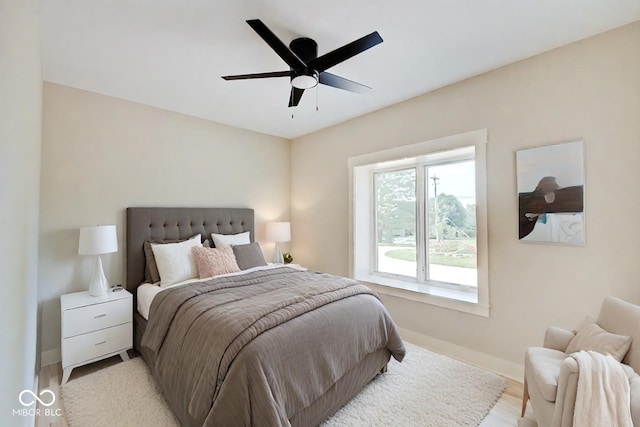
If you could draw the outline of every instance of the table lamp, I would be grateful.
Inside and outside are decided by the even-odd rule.
[[[98,226],[82,227],[80,231],[78,255],[91,255],[95,256],[95,264],[89,287],[89,293],[93,296],[100,296],[105,294],[110,288],[104,273],[100,256],[102,254],[117,252],[118,248],[117,242],[116,225],[106,225],[104,226]]]
[[[270,222],[266,224],[266,240],[275,242],[275,248],[272,261],[274,263],[284,264],[284,260],[282,252],[279,246],[279,242],[289,242],[291,239],[290,222]]]

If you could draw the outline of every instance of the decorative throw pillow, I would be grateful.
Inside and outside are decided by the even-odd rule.
[[[250,232],[249,231],[245,232],[231,235],[227,235],[212,233],[211,236],[215,247],[219,248],[223,246],[234,245],[242,245],[251,243],[250,238]]]
[[[199,233],[188,240],[178,243],[156,244],[151,242],[151,246],[157,266],[160,278],[160,286],[166,286],[186,280],[198,277],[197,267],[191,251],[191,247],[201,247],[201,237]]]
[[[190,239],[191,238],[179,239],[159,239],[145,240],[143,248],[146,262],[145,263],[145,283],[156,283],[160,281],[160,277],[154,255],[151,246],[152,243],[156,244],[179,243]],[[203,242],[203,247],[210,247],[210,243],[208,239]]]
[[[603,329],[592,319],[588,317],[578,330],[575,337],[570,341],[565,353],[569,354],[583,350],[592,350],[604,354],[609,354],[618,361],[622,361],[631,346],[632,337],[610,333]]]
[[[256,242],[245,245],[236,245],[232,246],[233,251],[239,268],[243,270],[259,266],[266,266],[267,264],[260,246],[257,242]]]
[[[194,257],[200,279],[208,278],[219,275],[241,271],[236,261],[233,250],[231,246],[225,246],[218,248],[212,248],[196,247],[190,248]]]
[[[160,244],[177,243],[189,240],[189,237],[184,239],[159,239],[145,240],[143,248],[146,262],[145,265],[145,281],[148,283],[155,283],[160,281],[160,276],[158,270],[157,265],[154,254],[152,249],[151,244]]]

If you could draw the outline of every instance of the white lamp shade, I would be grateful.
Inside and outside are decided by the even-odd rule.
[[[115,225],[106,225],[104,226],[99,226],[81,227],[80,232],[78,254],[83,255],[97,255],[115,252],[118,250],[116,227]]]
[[[290,222],[271,222],[266,224],[266,240],[276,242],[289,242],[291,239]]]

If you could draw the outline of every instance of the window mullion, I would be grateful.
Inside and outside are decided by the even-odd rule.
[[[370,226],[370,232],[372,236],[374,236],[370,254],[370,272],[373,273],[378,271],[378,250],[379,252],[378,243],[378,204],[376,195],[377,191],[375,179],[375,172],[371,170],[370,177],[370,195],[372,193],[370,209],[372,213],[373,220]]]
[[[428,187],[429,167],[427,164],[423,164],[421,169],[423,174],[422,179],[423,191],[422,191],[424,215],[423,221],[424,233],[423,239],[424,253],[423,259],[425,276],[424,279],[425,282],[429,281],[431,276],[430,271],[430,261],[429,257],[430,243],[429,236],[431,232],[429,222],[429,185]]]
[[[427,267],[428,269],[427,257],[427,248],[425,244],[428,231],[425,226],[426,221],[426,204],[423,196],[426,194],[425,179],[425,167],[417,167],[416,170],[416,249],[417,275],[417,281],[422,284],[428,276]]]

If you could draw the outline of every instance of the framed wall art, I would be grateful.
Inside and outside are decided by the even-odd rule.
[[[519,241],[585,245],[584,196],[584,141],[579,140],[516,151],[519,228]]]

